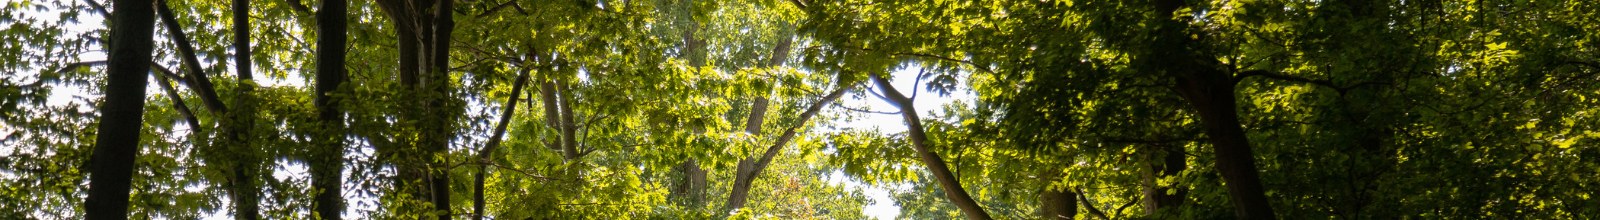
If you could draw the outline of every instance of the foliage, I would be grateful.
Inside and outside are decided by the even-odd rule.
[[[315,0],[255,0],[252,17],[255,81],[241,83],[233,74],[229,0],[171,0],[179,30],[158,25],[152,84],[172,83],[175,89],[149,88],[129,210],[135,218],[191,219],[231,213],[227,181],[238,156],[261,156],[261,215],[271,219],[309,218],[314,193],[306,171],[318,135],[343,136],[344,197],[349,217],[410,219],[442,214],[422,192],[415,166],[446,171],[453,217],[473,217],[472,204],[483,202],[494,219],[865,219],[866,187],[888,189],[906,219],[964,218],[917,150],[924,147],[947,163],[953,176],[988,214],[1005,219],[1035,219],[1052,210],[1039,198],[1051,190],[1070,193],[1075,218],[1215,219],[1232,217],[1238,203],[1220,163],[1204,97],[1193,96],[1191,72],[1218,73],[1223,81],[1200,83],[1232,96],[1234,125],[1242,129],[1269,206],[1280,218],[1489,218],[1586,219],[1600,217],[1600,202],[1594,193],[1600,160],[1600,2],[1547,0],[1417,1],[1363,0],[1051,1],[849,0],[455,1],[445,91],[416,91],[401,81],[401,50],[393,16],[372,2],[351,1],[346,82],[331,94],[344,112],[344,132],[320,129],[314,99]],[[22,0],[0,6],[0,128],[0,215],[31,219],[75,219],[84,217],[90,159],[104,96],[108,1]],[[840,124],[889,110],[851,107],[886,95],[864,82],[873,74],[917,81],[904,92],[944,104],[918,113],[928,143],[915,143],[912,131]],[[735,213],[720,211],[735,182],[737,166],[776,143],[779,156],[753,181],[747,206]],[[243,140],[226,139],[232,118],[204,106],[199,74],[208,77],[222,99],[255,123]],[[677,167],[687,162],[707,170],[706,204],[686,205],[670,194],[687,177]],[[844,88],[852,94],[808,121],[800,115],[823,95]],[[433,158],[411,146],[429,134],[449,134],[447,148]],[[511,117],[500,147],[480,155],[502,117]],[[201,69],[187,70],[177,49],[184,41],[194,47]],[[442,97],[444,110],[434,115],[417,114],[418,100]],[[484,201],[473,200],[473,174],[484,171]],[[752,112],[766,111],[758,133],[743,131]],[[511,94],[514,78],[525,71],[532,79],[520,94]],[[506,116],[499,113],[509,98],[527,103]],[[234,100],[240,84],[256,86],[248,99]],[[792,127],[799,135],[785,144],[776,137]],[[183,31],[189,39],[171,39],[169,31]],[[756,110],[757,100],[770,100],[770,109]],[[436,119],[447,126],[423,126]]]

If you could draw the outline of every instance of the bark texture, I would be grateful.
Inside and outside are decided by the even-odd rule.
[[[339,100],[332,95],[346,80],[347,74],[344,68],[346,51],[345,50],[347,31],[346,17],[348,2],[344,0],[323,0],[316,14],[318,32],[316,57],[317,67],[315,103],[322,128],[319,139],[320,143],[314,150],[315,154],[309,163],[312,174],[312,184],[316,191],[313,202],[315,217],[325,220],[339,220],[344,206],[342,196],[342,178],[344,150],[343,138],[346,133],[343,122],[343,113],[339,105]]]
[[[232,106],[235,110],[226,112],[232,123],[224,124],[230,140],[228,154],[232,154],[235,159],[231,168],[234,174],[229,184],[235,208],[234,219],[245,220],[259,220],[260,186],[256,180],[260,170],[261,158],[254,147],[254,113],[255,98],[252,94],[254,90],[249,20],[250,0],[232,0],[232,17],[233,45],[235,49],[234,63],[236,68],[237,90]]]
[[[455,135],[453,124],[462,111],[460,104],[451,96],[452,86],[449,63],[450,39],[454,29],[453,17],[454,7],[453,0],[378,0],[377,4],[393,22],[398,39],[399,57],[398,71],[404,94],[416,98],[397,103],[405,108],[401,116],[415,123],[417,129],[416,140],[406,149],[396,149],[380,150],[380,154],[396,154],[401,158],[399,178],[403,180],[422,180],[423,186],[414,186],[410,183],[402,183],[401,187],[432,204],[432,209],[438,219],[451,219],[450,188],[448,151],[451,140]]]
[[[148,0],[115,0],[115,12],[112,16],[111,37],[107,82],[105,89],[105,100],[100,107],[100,122],[97,126],[96,139],[90,162],[88,194],[85,203],[86,220],[120,220],[127,219],[131,178],[139,149],[145,91],[153,51],[154,11],[152,2]]]
[[[1173,19],[1170,15],[1190,2],[1180,0],[1162,0],[1154,2],[1154,18],[1161,22],[1155,26],[1152,48],[1146,63],[1167,63],[1157,68],[1177,80],[1176,90],[1196,110],[1209,140],[1213,146],[1214,166],[1224,181],[1237,218],[1244,219],[1275,219],[1275,215],[1264,193],[1250,143],[1239,121],[1234,80],[1230,73],[1220,69],[1213,56],[1198,54],[1191,49],[1195,43],[1184,22]]]
[[[1061,220],[1074,219],[1077,213],[1077,201],[1076,194],[1068,190],[1062,189],[1051,189],[1047,188],[1041,191],[1038,199],[1041,207],[1040,212],[1042,219],[1050,219]]]

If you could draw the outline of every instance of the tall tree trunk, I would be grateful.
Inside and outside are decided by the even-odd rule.
[[[688,158],[674,170],[682,173],[684,177],[670,193],[669,197],[674,199],[682,205],[695,209],[704,208],[707,182],[707,173],[694,158]],[[681,59],[687,59],[696,71],[702,66],[706,64],[706,50],[704,42],[695,36],[700,28],[698,22],[694,21],[693,16],[688,16],[688,26],[682,33],[683,45],[677,57]],[[745,161],[741,160],[736,169],[736,173],[744,170],[747,165]],[[693,2],[684,2],[686,7],[692,9]]]
[[[531,69],[524,69],[516,78],[511,92],[501,116],[490,138],[484,147],[480,150],[479,155],[480,171],[474,175],[474,195],[473,218],[476,220],[482,220],[484,216],[485,202],[484,194],[485,178],[494,150],[498,148],[511,120],[523,89],[528,80]]]
[[[130,185],[139,146],[147,79],[153,55],[154,10],[151,0],[114,0],[115,11],[112,16],[111,39],[107,79],[105,90],[105,100],[100,107],[100,122],[97,126],[95,145],[91,158],[89,189],[85,204],[86,218],[92,220],[120,220],[127,219]]]
[[[451,126],[459,112],[457,106],[451,104],[451,79],[449,75],[449,43],[453,28],[453,0],[380,0],[376,2],[393,21],[398,38],[399,56],[399,77],[406,93],[418,98],[400,103],[406,107],[401,116],[417,123],[417,139],[410,148],[391,152],[410,154],[402,156],[399,178],[403,180],[422,179],[425,187],[413,187],[406,184],[400,187],[414,193],[432,204],[438,219],[449,219],[451,210],[449,201],[448,148],[455,129]],[[419,165],[423,163],[433,164],[432,168]]]
[[[424,137],[431,136],[435,140],[427,140],[430,156],[435,159],[432,164],[435,170],[431,170],[432,196],[432,201],[438,213],[438,219],[445,220],[452,218],[450,200],[449,149],[450,139],[454,134],[452,126],[453,117],[457,112],[448,105],[451,89],[449,71],[449,52],[451,35],[453,31],[453,0],[437,0],[437,4],[433,12],[436,17],[432,22],[432,41],[429,46],[431,54],[428,66],[432,68],[432,74],[425,83],[431,89],[433,94],[425,97],[432,97],[431,103],[427,107],[432,108],[427,112],[433,112],[435,116],[430,129],[423,131],[435,133]]]
[[[323,220],[339,220],[343,209],[342,188],[342,178],[344,150],[343,139],[347,133],[344,129],[343,114],[338,101],[330,93],[335,93],[347,78],[344,66],[347,25],[346,20],[348,2],[344,0],[323,0],[322,4],[317,12],[318,38],[316,43],[317,75],[315,102],[322,130],[318,132],[320,144],[316,147],[310,165],[315,193],[313,201],[315,216]]]
[[[751,168],[748,172],[739,173],[731,190],[725,210],[736,210],[742,208],[745,204],[748,197],[748,192],[755,177],[770,164],[771,160],[780,152],[781,148],[798,135],[798,129],[803,128],[811,118],[820,112],[822,108],[826,106],[840,97],[852,87],[852,85],[841,85],[840,88],[820,98],[811,104],[806,111],[801,114],[797,124],[790,127],[771,145],[763,151],[763,155],[756,161],[752,163]]]
[[[922,161],[942,187],[948,199],[961,210],[970,219],[992,219],[988,213],[966,192],[959,182],[958,178],[954,176],[942,158],[930,149],[927,138],[913,104],[913,100],[909,99],[892,86],[886,79],[874,73],[869,75],[884,94],[886,101],[900,109],[902,113],[904,122],[906,124],[908,137],[912,141],[912,146]]]
[[[1182,205],[1188,191],[1182,188],[1173,189],[1169,186],[1160,185],[1159,179],[1175,176],[1187,169],[1185,150],[1182,145],[1168,144],[1160,144],[1155,146],[1161,154],[1149,153],[1146,160],[1150,167],[1142,175],[1143,181],[1142,188],[1144,210],[1147,215],[1155,214],[1160,209],[1177,207]],[[1176,192],[1168,195],[1169,189]]]
[[[573,100],[571,86],[564,83],[555,85],[559,107],[558,105],[558,109],[560,113],[561,128],[561,137],[564,156],[568,163],[575,163],[580,155],[576,133],[577,127],[574,112],[572,105]]]
[[[1052,189],[1048,188],[1042,190],[1038,199],[1040,206],[1040,213],[1043,219],[1048,219],[1063,220],[1074,219],[1077,213],[1077,195],[1069,190],[1061,189]]]
[[[731,210],[742,208],[747,199],[749,188],[757,176],[756,173],[765,168],[763,163],[757,161],[764,159],[767,153],[763,153],[763,158],[749,157],[741,159],[736,167],[735,184],[730,194],[726,209]],[[760,136],[769,103],[768,94],[756,96],[752,104],[751,110],[746,122],[745,132],[753,136]],[[774,68],[782,66],[786,61],[792,45],[792,37],[783,37],[775,47],[766,65],[767,68]],[[803,119],[798,126],[802,126],[807,122]],[[773,150],[772,155],[776,155],[777,151]],[[818,109],[822,106],[811,106]],[[782,146],[781,142],[778,146]]]
[[[1237,217],[1241,219],[1275,219],[1272,209],[1265,196],[1255,164],[1252,150],[1248,139],[1239,122],[1234,91],[1234,84],[1231,78],[1214,69],[1180,77],[1177,89],[1198,112],[1202,123],[1213,146],[1214,166],[1224,180]]]
[[[1188,32],[1186,23],[1173,19],[1169,16],[1188,3],[1181,0],[1162,0],[1154,2],[1156,19],[1162,22],[1157,25],[1151,56],[1143,59],[1151,59],[1150,63],[1169,63],[1159,67],[1177,79],[1176,90],[1197,112],[1213,147],[1214,165],[1224,180],[1237,217],[1243,219],[1275,219],[1275,215],[1264,193],[1250,143],[1239,121],[1234,80],[1230,73],[1218,69],[1213,56],[1197,53],[1188,49],[1195,41]]]
[[[1077,213],[1077,197],[1076,193],[1068,188],[1064,187],[1052,189],[1051,185],[1062,178],[1062,171],[1059,169],[1047,168],[1044,172],[1039,175],[1045,182],[1044,186],[1041,190],[1038,200],[1040,207],[1038,211],[1042,219],[1050,219],[1061,220],[1074,219]]]
[[[233,45],[236,51],[234,59],[237,77],[237,93],[232,106],[234,110],[227,113],[232,123],[227,124],[231,141],[228,146],[232,149],[228,153],[236,155],[232,168],[234,176],[230,184],[232,196],[235,207],[235,219],[244,220],[254,220],[259,219],[260,190],[256,179],[259,173],[261,160],[254,146],[254,134],[252,130],[254,123],[254,87],[252,70],[249,19],[249,0],[232,0],[232,13]]]
[[[547,129],[553,129],[558,131],[562,128],[560,119],[559,106],[559,102],[557,97],[555,84],[553,80],[546,80],[540,84],[539,92],[543,106],[544,116],[544,120]],[[544,141],[548,149],[555,150],[563,150],[561,143],[559,131],[554,140],[548,140]]]

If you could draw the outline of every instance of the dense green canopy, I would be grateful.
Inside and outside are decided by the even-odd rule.
[[[869,204],[893,202],[903,219],[1183,219],[1600,218],[1600,50],[1600,2],[1563,0],[995,0],[756,0],[567,0],[7,0],[0,12],[0,199],[0,218],[39,219],[263,219],[798,219],[860,219],[884,213],[863,211]]]

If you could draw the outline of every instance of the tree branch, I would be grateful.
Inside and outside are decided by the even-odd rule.
[[[150,73],[155,76],[157,83],[172,101],[175,109],[184,116],[191,128],[191,135],[198,135],[202,130],[200,122],[195,115],[183,100],[179,93],[169,80],[176,79],[175,75],[168,68],[152,64],[153,69],[158,70]]]
[[[518,4],[516,0],[508,0],[504,3],[502,3],[481,13],[476,17],[483,18],[493,14],[493,13],[498,11],[509,6],[515,6],[513,7],[519,14],[526,15],[530,14]]]
[[[186,72],[190,82],[190,88],[196,92],[200,97],[204,105],[214,113],[219,114],[226,112],[226,106],[222,103],[210,81],[203,72],[203,68],[201,67],[191,43],[183,32],[181,27],[177,22],[166,0],[157,0],[158,4],[157,11],[174,44],[178,47],[179,53],[185,67],[188,71]]]
[[[1331,81],[1327,80],[1311,79],[1300,77],[1286,75],[1264,70],[1248,70],[1237,74],[1234,78],[1234,82],[1238,82],[1248,77],[1253,76],[1259,76],[1273,79],[1310,84],[1319,85],[1331,88],[1338,90],[1342,90],[1342,88],[1334,85]]]
[[[1076,190],[1079,197],[1079,201],[1082,201],[1083,205],[1089,212],[1091,214],[1102,219],[1110,219],[1105,213],[1096,207],[1094,203],[1087,198],[1085,193],[1081,188],[1077,188]]]
[[[494,151],[500,144],[511,120],[515,113],[515,109],[522,94],[522,90],[526,83],[527,83],[531,69],[524,68],[514,81],[512,90],[499,120],[491,137],[479,153],[479,161],[485,164],[489,164]],[[474,196],[473,216],[477,219],[482,219],[485,207],[484,188],[487,169],[480,168],[479,172],[475,174],[474,179],[475,183]]]
[[[733,188],[734,193],[729,196],[725,210],[732,210],[742,208],[748,197],[747,193],[754,180],[759,174],[765,168],[787,143],[797,136],[798,129],[805,127],[808,121],[821,111],[822,108],[840,97],[854,86],[852,85],[846,85],[820,98],[811,104],[800,116],[799,123],[786,129],[783,134],[778,137],[775,142],[764,150],[761,158],[757,160],[752,165],[748,173],[737,174]]]
[[[101,15],[107,17],[105,18],[109,19],[111,15],[104,5],[94,0],[85,0],[86,3],[90,5],[92,9],[93,9]]]
[[[885,93],[886,100],[901,110],[904,124],[906,125],[906,135],[917,155],[931,174],[935,176],[947,199],[956,206],[970,219],[988,220],[993,218],[971,196],[961,185],[958,177],[953,174],[947,164],[936,152],[932,150],[927,136],[914,107],[913,100],[905,96],[891,85],[889,81],[877,73],[869,74],[870,79]]]
[[[875,111],[869,110],[850,107],[837,103],[833,103],[834,106],[842,108],[847,110],[864,113],[876,114],[880,114],[897,115],[902,113],[900,112],[895,112]]]

